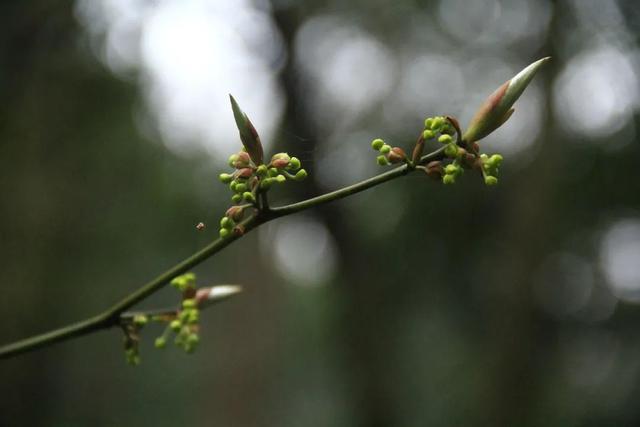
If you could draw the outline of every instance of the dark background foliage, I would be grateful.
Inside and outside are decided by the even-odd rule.
[[[283,51],[267,69],[278,88],[279,113],[266,134],[271,150],[284,150],[302,157],[311,179],[276,191],[274,201],[298,200],[377,173],[369,143],[373,136],[408,144],[418,133],[425,115],[454,114],[466,123],[480,100],[525,64],[545,55],[554,58],[523,96],[512,121],[488,139],[489,151],[505,153],[500,186],[488,189],[471,173],[451,188],[414,175],[297,217],[286,218],[246,237],[196,269],[203,284],[242,283],[244,294],[203,313],[201,345],[195,355],[153,350],[154,327],[144,333],[141,367],[125,365],[119,330],[110,330],[0,362],[0,425],[68,425],[375,426],[407,425],[604,426],[637,425],[640,421],[640,310],[634,303],[640,294],[640,203],[638,157],[638,9],[635,1],[510,2],[282,0],[254,5],[276,28]],[[176,150],[157,112],[142,65],[119,69],[104,55],[108,32],[79,12],[88,2],[6,1],[0,5],[0,227],[0,341],[6,343],[93,315],[211,240],[229,197],[215,179],[230,151],[203,137],[189,150]],[[175,293],[167,289],[145,303],[148,308],[173,302]],[[137,1],[129,7],[160,7],[164,1]],[[232,92],[234,76],[221,76],[219,85]],[[340,58],[332,56],[340,47],[356,39]],[[199,220],[210,225],[204,233],[194,231]],[[326,50],[312,50],[329,39],[334,41]],[[218,120],[234,123],[229,109]],[[356,67],[358,55],[369,68]],[[176,35],[188,30],[176,22]],[[252,118],[252,107],[238,101]]]

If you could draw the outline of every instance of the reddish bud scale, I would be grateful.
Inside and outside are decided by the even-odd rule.
[[[253,169],[251,168],[243,168],[237,170],[234,175],[235,178],[246,178],[244,179],[251,177],[253,174]]]
[[[398,147],[393,147],[387,156],[390,163],[394,164],[398,163],[403,162],[406,160],[406,154],[402,148]]]
[[[426,169],[425,171],[428,176],[436,180],[440,180],[442,177],[444,170],[442,163],[443,162],[437,161],[431,161],[426,165]]]
[[[235,223],[241,221],[244,215],[244,209],[241,207],[237,206],[233,206],[227,210],[225,214],[228,218],[232,219]]]
[[[273,167],[280,169],[285,168],[289,163],[289,159],[279,158],[277,159],[272,160],[271,165]]]

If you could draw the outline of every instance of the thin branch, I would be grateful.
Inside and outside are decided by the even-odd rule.
[[[104,312],[94,317],[39,335],[35,336],[0,347],[0,359],[5,359],[23,353],[119,325],[121,317],[129,309],[160,289],[177,276],[183,274],[220,251],[253,229],[264,223],[274,219],[295,213],[355,194],[412,172],[416,169],[406,164],[389,171],[338,190],[315,197],[296,203],[271,209],[267,208],[249,217],[238,224],[243,231],[242,235],[234,233],[223,239],[219,238],[207,246],[155,278],[121,300]],[[444,158],[443,147],[429,154],[422,157],[420,163]]]

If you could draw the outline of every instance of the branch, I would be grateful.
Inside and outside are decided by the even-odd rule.
[[[124,313],[133,306],[158,291],[177,276],[183,274],[217,253],[253,229],[271,220],[292,214],[350,196],[386,182],[408,174],[415,171],[415,166],[405,164],[392,170],[335,191],[285,206],[274,208],[268,208],[264,199],[264,209],[249,217],[238,224],[245,231],[241,234],[232,234],[224,238],[219,238],[207,246],[155,278],[124,298],[107,310],[98,315],[73,324],[0,347],[0,359],[4,359],[64,341],[120,325],[121,318],[132,313]],[[442,159],[445,151],[441,148],[421,158],[420,163]]]

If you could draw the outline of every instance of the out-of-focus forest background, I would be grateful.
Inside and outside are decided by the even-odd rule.
[[[3,344],[93,315],[216,237],[218,219],[229,204],[227,189],[215,179],[239,144],[226,94],[233,93],[256,125],[269,152],[287,151],[302,158],[311,179],[275,190],[272,200],[284,203],[333,189],[378,173],[369,143],[375,136],[408,148],[428,115],[451,114],[466,124],[482,99],[533,59],[554,56],[521,98],[509,123],[482,142],[485,151],[505,156],[499,187],[487,188],[471,173],[451,188],[415,175],[311,212],[276,221],[251,234],[196,269],[201,284],[241,283],[245,293],[202,314],[201,347],[191,356],[171,347],[159,352],[151,347],[159,328],[145,330],[139,368],[125,365],[119,330],[106,331],[0,362],[0,425],[5,426],[423,426],[628,426],[640,424],[640,174],[639,162],[640,10],[636,1],[454,0],[429,1],[247,0],[81,0],[63,2],[3,1],[0,8],[0,335]],[[153,308],[175,302],[175,291],[166,289],[143,305]],[[203,233],[194,229],[200,220],[210,226]]]

